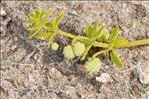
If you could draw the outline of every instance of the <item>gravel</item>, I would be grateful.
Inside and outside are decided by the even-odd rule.
[[[0,26],[1,36],[1,70],[1,83],[0,87],[1,95],[1,99],[69,99],[149,99],[149,86],[148,82],[149,64],[149,45],[116,50],[118,54],[126,66],[123,69],[117,68],[115,64],[108,59],[103,59],[102,68],[97,75],[88,75],[84,70],[82,62],[78,61],[78,59],[71,60],[65,59],[62,53],[63,47],[70,42],[70,39],[61,36],[57,37],[56,42],[61,45],[57,51],[51,50],[49,46],[38,46],[46,41],[42,40],[27,40],[26,38],[29,33],[26,28],[30,27],[24,23],[28,18],[28,14],[32,11],[38,8],[50,8],[52,14],[49,20],[51,20],[53,16],[58,16],[64,8],[65,14],[64,18],[59,27],[62,30],[73,34],[80,35],[84,35],[85,26],[88,24],[92,24],[94,21],[98,20],[99,26],[106,25],[110,31],[114,26],[117,22],[119,25],[121,30],[119,36],[126,38],[131,41],[149,38],[149,2],[147,1],[89,1],[6,1],[3,0],[1,4],[1,12],[0,16],[1,20]],[[111,75],[105,77],[109,78],[98,82],[96,78],[101,77],[104,73]],[[136,67],[137,69],[138,73],[134,72]],[[107,80],[113,78],[111,83],[109,80]],[[106,79],[103,76],[102,79]],[[102,83],[103,81],[108,83]]]

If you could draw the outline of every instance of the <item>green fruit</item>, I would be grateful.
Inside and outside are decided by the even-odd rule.
[[[64,56],[69,59],[73,59],[75,57],[72,46],[70,45],[66,45],[68,46],[64,47],[63,52]]]
[[[84,43],[78,42],[74,44],[73,49],[75,55],[78,56],[82,56],[82,55],[84,52],[86,48],[85,47]]]
[[[54,49],[54,51],[58,50],[59,46],[57,43],[52,43],[51,47],[53,51]]]
[[[97,58],[96,58],[92,60],[90,59],[85,63],[85,67],[88,72],[93,73],[97,73],[101,68],[101,61]]]

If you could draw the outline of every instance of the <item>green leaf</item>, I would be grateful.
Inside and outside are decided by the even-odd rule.
[[[108,40],[108,42],[112,42],[118,37],[119,27],[120,26],[116,25],[111,34]]]
[[[30,21],[30,20],[25,22],[24,23],[28,25],[35,23]]]
[[[107,40],[108,40],[110,35],[109,32],[109,31],[106,26],[104,26],[103,33],[103,35],[102,36],[97,38],[99,40],[97,41],[103,42],[107,42]]]
[[[44,27],[46,29],[50,31],[54,31],[54,28],[52,23],[49,22],[48,21]]]
[[[86,36],[90,38],[91,29],[90,25],[87,25],[85,30]]]
[[[48,18],[50,15],[50,10],[51,9],[47,10],[46,15],[44,17],[43,21],[45,22]]]
[[[105,26],[104,32],[104,36],[103,34],[102,38],[104,42],[108,42],[106,41],[108,40],[110,35],[109,31]]]
[[[98,27],[98,22],[97,20],[94,24],[94,25],[91,32],[91,38],[93,38],[97,35],[96,34]]]
[[[29,31],[35,31],[40,27],[33,26],[33,27],[26,29]]]
[[[37,30],[28,37],[28,39],[30,39],[34,36],[39,33],[40,29]]]
[[[32,16],[29,16],[29,18],[30,22],[35,23],[37,20],[37,18]]]
[[[53,33],[51,32],[48,32],[40,34],[36,36],[34,37],[36,38],[46,38],[46,39],[50,37]]]
[[[100,39],[104,34],[105,26],[102,26],[100,29],[93,38],[95,40],[96,39]]]
[[[119,67],[124,67],[124,64],[123,63],[115,51],[116,50],[112,50],[110,53],[110,57],[115,64]]]
[[[44,12],[42,9],[39,9],[36,14],[36,17],[40,19],[41,19],[42,16]]]
[[[35,17],[36,16],[36,12],[34,11],[33,10],[30,14],[30,16]]]
[[[57,27],[59,24],[62,20],[64,16],[64,12],[63,10],[57,19],[56,24]]]
[[[85,32],[87,37],[94,40],[94,38],[95,40],[98,34],[97,33],[98,26],[98,22],[97,20],[94,24],[94,26],[92,27],[89,25],[86,26]]]
[[[56,17],[54,17],[52,21],[53,29],[54,32],[58,31],[57,30],[56,23]]]
[[[54,39],[55,35],[54,32],[50,37],[49,39],[48,37],[48,44],[50,45],[51,44],[53,39]]]
[[[125,46],[125,45],[129,43],[129,41],[124,38],[117,38],[117,39],[113,41],[113,47],[116,48],[121,48]]]

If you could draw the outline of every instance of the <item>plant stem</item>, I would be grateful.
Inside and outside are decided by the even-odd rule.
[[[66,32],[60,31],[58,31],[58,34],[68,37],[73,38],[74,39],[78,37],[74,35]]]
[[[92,45],[93,44],[87,46],[85,51],[81,59],[82,60],[84,60],[89,50],[91,49]]]
[[[97,56],[101,54],[109,51],[113,49],[110,48],[109,49],[103,50],[96,53],[92,56],[92,59],[96,58]]]
[[[67,37],[69,37],[73,39],[77,39],[81,41],[86,43],[90,43],[92,41],[90,39],[82,36],[77,36],[66,32],[60,31],[58,31],[58,34],[63,35]]]
[[[48,40],[48,45],[50,45],[51,44],[53,39],[56,35],[57,34],[52,34],[52,35]]]
[[[90,39],[86,37],[80,36],[78,36],[65,32],[59,30],[57,34],[67,36],[65,37],[69,37],[73,39],[78,39],[78,40],[83,42],[86,43],[93,44],[94,47],[98,47],[107,48],[109,47],[109,45],[104,43],[98,42],[97,41],[93,43],[94,42]]]
[[[38,29],[38,30],[31,34],[28,38],[29,39],[30,39],[38,33],[39,33],[40,29]]]
[[[144,40],[134,41],[128,43],[128,44],[123,47],[131,47],[140,45],[144,45],[148,44],[149,46],[149,39]]]
[[[109,44],[107,44],[100,42],[94,42],[93,45],[94,47],[98,47],[107,48],[109,47]]]

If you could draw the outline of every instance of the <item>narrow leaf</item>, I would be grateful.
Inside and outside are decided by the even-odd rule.
[[[110,57],[115,64],[119,67],[124,67],[124,64],[123,63],[115,51],[116,50],[112,50],[110,53]]]
[[[62,20],[64,16],[64,12],[63,10],[57,19],[56,23],[57,27]]]
[[[108,42],[113,42],[118,36],[119,29],[118,25],[116,25],[111,34],[108,40]]]
[[[98,27],[98,22],[97,20],[94,24],[93,28],[92,29],[92,35],[91,33],[92,36],[90,37],[94,38],[96,35],[96,34]]]
[[[50,10],[51,9],[47,10],[46,15],[44,17],[43,21],[46,21],[50,15]]]
[[[27,21],[23,23],[25,23],[25,24],[29,25],[34,23],[35,22]]]
[[[49,45],[52,44],[52,41],[55,36],[55,34],[53,34],[49,37],[51,38],[48,38],[48,43]]]
[[[33,26],[33,27],[26,29],[29,31],[35,31],[40,27]]]
[[[86,36],[90,38],[91,30],[91,29],[90,25],[87,25],[85,30]]]
[[[113,41],[113,47],[116,48],[121,48],[125,46],[125,45],[129,43],[129,41],[124,38],[117,38],[117,39]]]
[[[37,20],[37,18],[35,17],[30,16],[29,19],[32,23],[35,23]]]
[[[39,9],[36,14],[36,17],[40,19],[41,19],[41,18],[43,14],[43,10],[41,9]]]
[[[52,21],[53,29],[54,32],[58,31],[57,30],[56,23],[56,17],[54,17]]]
[[[47,25],[44,26],[44,28],[50,31],[54,31],[53,24],[49,22],[45,24]]]
[[[28,39],[30,39],[34,36],[39,33],[40,29],[37,30],[28,37]]]
[[[94,37],[93,39],[95,40],[96,39],[100,39],[104,34],[105,26],[102,26],[95,36]]]

